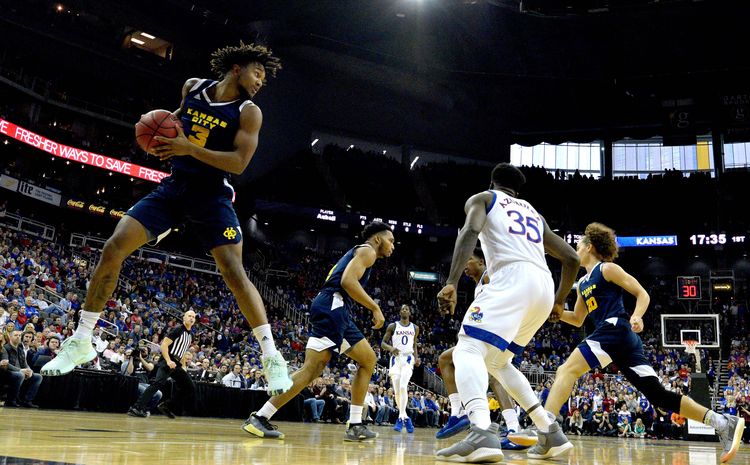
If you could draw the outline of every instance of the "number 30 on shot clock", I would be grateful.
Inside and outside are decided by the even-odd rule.
[[[679,276],[677,279],[677,298],[683,300],[701,300],[701,284],[699,276]]]

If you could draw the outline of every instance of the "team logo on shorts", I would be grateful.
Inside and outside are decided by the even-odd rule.
[[[222,235],[228,239],[233,240],[237,237],[237,230],[233,227],[227,227]]]
[[[480,307],[476,306],[477,307],[473,307],[470,311],[470,318],[473,322],[477,322],[477,323],[481,322],[482,318],[483,318],[483,314],[481,311]]]

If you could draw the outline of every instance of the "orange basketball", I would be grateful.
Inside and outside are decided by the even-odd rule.
[[[139,146],[146,152],[152,153],[153,148],[161,144],[153,138],[158,135],[169,138],[173,138],[177,136],[177,126],[181,124],[178,118],[168,110],[158,109],[144,114],[136,124],[135,129],[136,140]]]

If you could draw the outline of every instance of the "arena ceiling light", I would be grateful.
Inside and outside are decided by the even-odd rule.
[[[135,29],[125,39],[123,46],[125,48],[129,48],[134,47],[168,60],[171,59],[174,47],[173,44],[152,34]]]

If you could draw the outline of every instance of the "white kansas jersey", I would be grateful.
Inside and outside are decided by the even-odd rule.
[[[479,235],[488,271],[490,277],[495,276],[497,271],[508,264],[516,262],[527,262],[538,266],[549,273],[543,244],[544,224],[542,218],[533,207],[527,201],[513,197],[501,191],[490,190],[493,195],[492,201],[487,208],[487,220]]]
[[[398,320],[395,324],[395,329],[392,338],[391,345],[399,351],[399,354],[405,355],[406,354],[413,354],[414,348],[414,343],[416,331],[415,324],[410,322],[408,326],[403,326]]]

